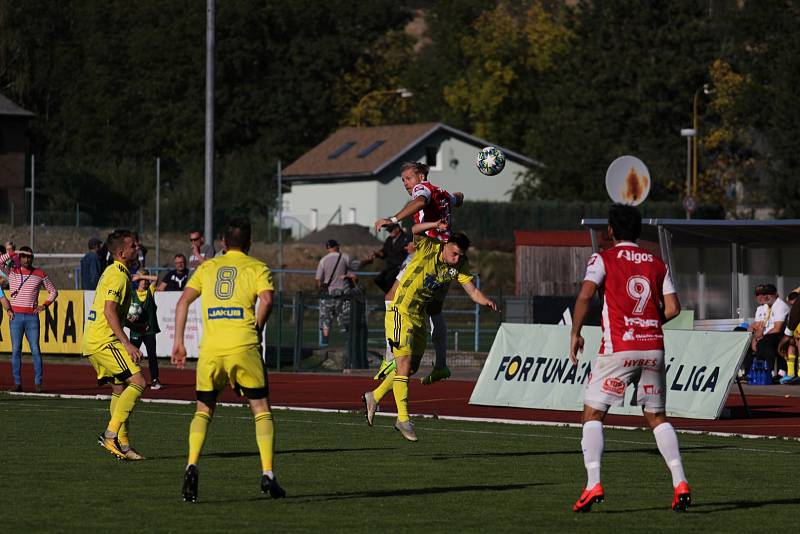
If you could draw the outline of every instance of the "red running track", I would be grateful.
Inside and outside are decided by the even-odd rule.
[[[733,388],[726,405],[730,410],[730,417],[712,421],[684,419],[672,419],[674,427],[685,429],[755,435],[800,438],[800,399],[797,395],[785,396],[747,394],[753,417],[747,418],[737,389]],[[474,406],[468,403],[475,381],[451,380],[424,387],[417,380],[412,380],[409,394],[411,414],[570,423],[580,423],[579,412]],[[278,406],[348,410],[362,410],[361,394],[377,385],[370,377],[347,375],[291,373],[270,373],[271,404]],[[95,395],[109,393],[109,389],[97,387],[94,372],[88,362],[77,360],[73,363],[45,363],[44,393],[56,394]],[[160,391],[145,390],[144,398],[187,400],[194,400],[194,369],[178,370],[164,364],[161,367],[161,382],[166,386]],[[643,426],[643,418],[625,416],[609,416],[606,421],[610,425]],[[0,360],[0,388],[7,389],[12,385],[10,362]],[[31,363],[25,362],[22,367],[24,391],[33,391]],[[395,411],[392,396],[388,395],[383,402],[383,411]],[[221,400],[227,402],[241,401],[230,391],[225,391]]]

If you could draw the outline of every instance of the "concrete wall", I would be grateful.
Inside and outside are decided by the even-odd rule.
[[[311,228],[311,209],[317,209],[318,230],[323,228],[341,205],[341,222],[345,224],[350,223],[351,209],[355,209],[355,223],[370,227],[378,216],[377,207],[377,197],[378,185],[375,180],[368,181],[324,183],[316,184],[293,184],[291,193],[284,194],[284,228],[291,228],[293,237],[303,237]],[[338,215],[333,224],[339,224]]]

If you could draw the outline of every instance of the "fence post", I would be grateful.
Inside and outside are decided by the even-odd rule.
[[[477,352],[479,351],[480,339],[480,310],[481,306],[476,303],[475,306],[475,315],[474,338],[474,351]],[[481,286],[480,281],[480,275],[476,276],[476,286],[479,290]]]
[[[295,372],[299,370],[301,355],[303,332],[304,296],[302,291],[295,293],[293,306],[294,310],[295,334],[294,344],[293,369]]]
[[[276,355],[276,371],[280,371],[281,366],[282,348],[282,323],[283,301],[283,292],[278,290],[276,299],[277,317]]]

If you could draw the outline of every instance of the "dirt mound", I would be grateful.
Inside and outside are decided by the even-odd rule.
[[[370,233],[370,228],[355,224],[346,224],[344,225],[329,225],[321,230],[312,232],[298,241],[299,243],[314,244],[323,244],[330,239],[334,239],[339,242],[341,246],[356,245],[382,246],[382,242]]]

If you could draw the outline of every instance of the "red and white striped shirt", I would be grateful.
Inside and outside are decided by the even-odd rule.
[[[57,298],[58,292],[50,279],[41,269],[35,268],[31,269],[16,266],[9,268],[5,264],[8,259],[17,255],[14,253],[7,253],[0,256],[0,268],[9,282],[8,297],[15,313],[33,313],[38,304],[39,292],[43,285],[50,295],[43,306],[47,307]]]

